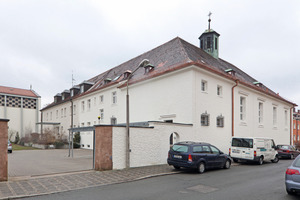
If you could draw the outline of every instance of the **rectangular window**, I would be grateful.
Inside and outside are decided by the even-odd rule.
[[[112,103],[115,104],[117,103],[117,93],[116,92],[112,92]]]
[[[296,123],[294,123],[294,129],[296,129]]]
[[[258,120],[259,124],[262,124],[263,122],[263,103],[261,102],[259,102],[258,111]]]
[[[209,114],[205,113],[204,112],[201,116],[201,126],[209,126]]]
[[[91,126],[91,122],[87,122],[87,126]]]
[[[277,107],[273,107],[273,125],[276,126],[277,124]]]
[[[85,102],[83,100],[81,103],[81,111],[84,112],[85,106]]]
[[[84,85],[81,85],[80,89],[80,93],[83,93],[84,91]]]
[[[217,51],[218,47],[218,38],[215,38],[215,48]]]
[[[66,117],[66,108],[64,108],[64,117]]]
[[[76,115],[76,105],[74,105],[73,108],[73,114]]]
[[[56,110],[56,120],[58,117],[58,110]]]
[[[103,120],[104,118],[104,109],[100,109],[100,120]]]
[[[206,92],[207,90],[207,81],[203,80],[201,82],[201,90],[202,92]]]
[[[61,118],[63,118],[63,107],[61,110]]]
[[[48,112],[46,115],[46,121],[48,121]]]
[[[96,102],[97,100],[96,99],[98,98],[94,97],[94,106],[96,106]]]
[[[52,112],[50,112],[50,120],[52,120]]]
[[[211,48],[211,37],[207,37],[207,48]]]
[[[288,112],[289,111],[285,110],[285,125],[287,128],[288,124]]]
[[[111,125],[116,125],[117,123],[117,119],[114,117],[112,117],[111,120]]]
[[[90,111],[91,107],[91,99],[88,99],[87,102],[87,111]]]
[[[84,127],[84,123],[85,122],[81,123],[81,127]]]
[[[224,117],[222,116],[218,116],[216,122],[217,120],[217,127],[224,127]]]
[[[203,49],[203,40],[200,40],[200,48]]]
[[[71,90],[71,97],[75,96],[74,95],[74,90]]]
[[[244,121],[246,118],[246,98],[244,97],[240,97],[240,120]]]
[[[217,94],[218,96],[222,96],[222,86],[217,86]]]
[[[104,96],[102,95],[100,96],[99,97],[99,102],[100,104],[103,103],[104,99]]]

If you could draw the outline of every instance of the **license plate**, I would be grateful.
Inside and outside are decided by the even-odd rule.
[[[174,155],[173,157],[178,159],[182,159],[182,156],[180,155]]]
[[[232,153],[240,153],[240,150],[232,149]]]

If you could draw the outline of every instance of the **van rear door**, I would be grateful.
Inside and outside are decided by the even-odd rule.
[[[254,159],[253,150],[253,139],[247,138],[232,138],[231,151],[231,157],[234,158],[238,158],[242,159],[253,160]]]

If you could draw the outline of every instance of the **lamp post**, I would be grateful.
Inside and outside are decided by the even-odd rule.
[[[149,64],[149,60],[145,59],[138,65],[138,66],[129,76],[127,79],[127,84],[126,91],[127,89],[126,100],[126,168],[128,169],[130,166],[130,142],[129,121],[129,96],[128,87],[128,83],[130,79],[137,70],[141,67],[143,67]]]

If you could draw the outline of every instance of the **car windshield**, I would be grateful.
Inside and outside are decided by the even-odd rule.
[[[253,148],[253,139],[239,138],[233,138],[232,141],[232,146],[237,147],[242,147]]]
[[[172,150],[176,152],[180,152],[187,153],[188,151],[188,146],[184,145],[176,145],[176,144],[172,146]]]
[[[279,145],[277,146],[281,149],[289,149],[289,146],[285,145]]]

